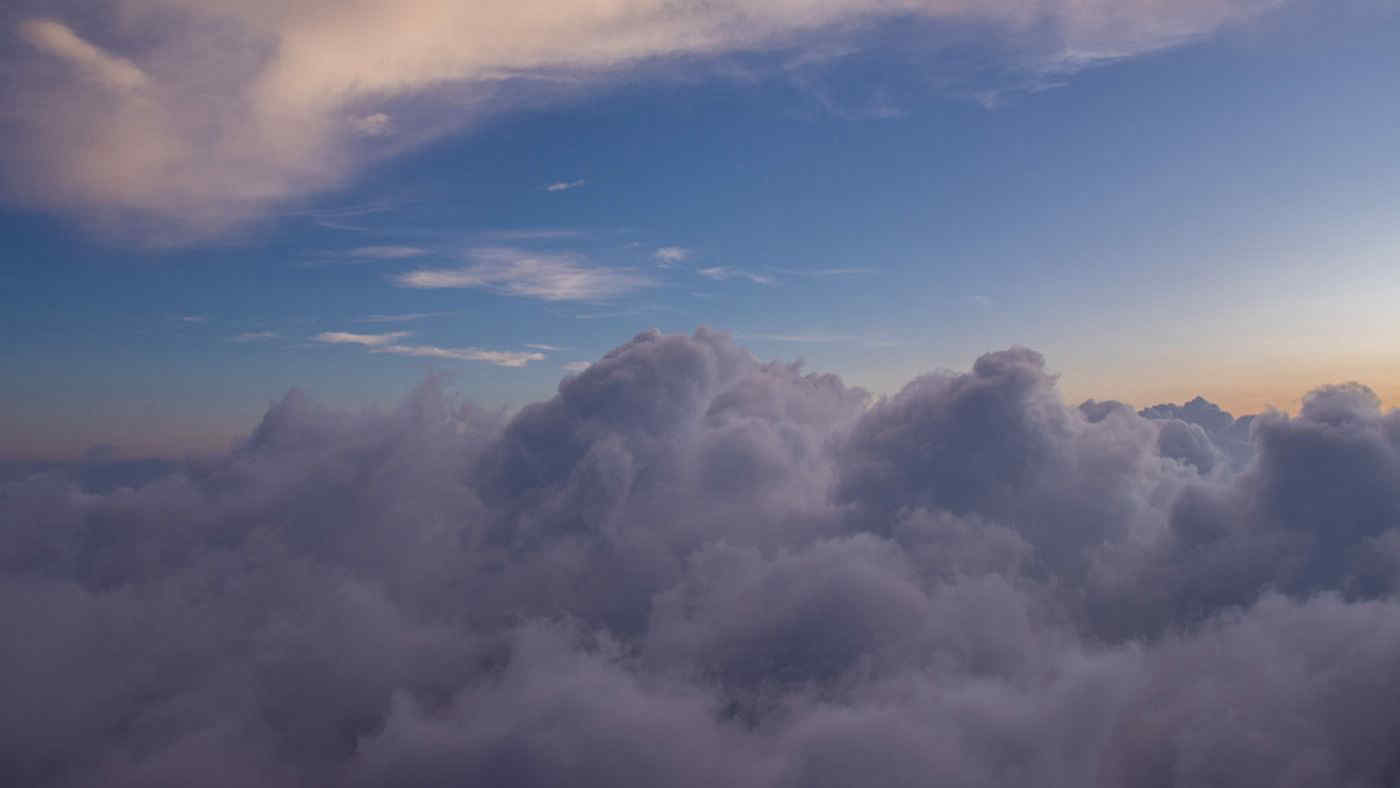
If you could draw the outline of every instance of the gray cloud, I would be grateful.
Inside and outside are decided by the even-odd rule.
[[[757,360],[722,334],[702,329],[689,337],[646,332],[562,381],[556,395],[507,416],[458,401],[433,377],[395,408],[337,412],[294,391],[272,406],[247,439],[227,456],[114,473],[109,458],[0,476],[0,612],[15,635],[0,642],[0,782],[19,785],[571,785],[1388,786],[1395,782],[1400,693],[1400,417],[1359,384],[1319,388],[1295,417],[1273,412],[1242,422],[1203,401],[1135,410],[1118,402],[1063,403],[1040,355],[1021,347],[982,356],[969,372],[921,376],[892,397],[875,398],[833,376]]]

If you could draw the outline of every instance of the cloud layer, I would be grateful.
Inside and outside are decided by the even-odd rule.
[[[0,782],[19,785],[540,785],[1393,786],[1400,707],[1400,417],[1358,384],[1317,389],[1296,418],[1273,412],[1242,422],[1202,401],[1137,412],[1115,401],[1066,406],[1041,356],[1021,347],[982,356],[969,372],[926,375],[884,400],[791,365],[759,362],[723,335],[701,329],[693,337],[645,333],[563,381],[556,396],[507,417],[453,401],[433,378],[392,411],[334,412],[294,392],[272,406],[242,446],[223,458],[158,467],[143,479],[99,487],[81,467],[40,472],[0,485],[0,608],[13,636],[0,641]]]
[[[960,28],[993,34],[1025,69],[1064,73],[1094,62],[1160,50],[1257,16],[1284,0],[991,0],[870,0],[680,3],[665,1],[536,0],[480,4],[434,0],[330,2],[326,0],[133,0],[80,4],[21,0],[0,13],[1,34],[12,39],[0,59],[9,88],[0,101],[10,196],[68,211],[109,229],[146,240],[177,242],[217,233],[295,199],[339,184],[364,167],[494,114],[602,87],[622,73],[672,58],[779,49],[804,57],[808,38],[819,39],[818,54],[844,38],[847,52],[870,26],[900,20],[937,28],[939,41]],[[562,190],[583,181],[562,181],[546,188]]]

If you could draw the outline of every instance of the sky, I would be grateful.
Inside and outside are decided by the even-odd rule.
[[[516,407],[551,396],[560,381],[647,327],[685,334],[702,325],[727,332],[761,359],[797,360],[882,395],[929,369],[964,369],[984,351],[1024,344],[1045,353],[1068,399],[1119,399],[1139,407],[1203,396],[1236,413],[1296,409],[1314,385],[1361,380],[1387,402],[1400,400],[1399,166],[1393,76],[1400,68],[1400,16],[1394,3],[1251,0],[1003,3],[788,3],[530,2],[477,8],[449,3],[278,4],[137,0],[112,4],[19,3],[2,12],[0,325],[9,339],[0,348],[0,454],[9,459],[72,458],[97,449],[132,457],[222,451],[251,430],[268,404],[295,386],[339,407],[391,403],[435,371],[481,405]]]
[[[491,786],[869,788],[1395,788],[1400,782],[1400,230],[1399,5],[1382,0],[12,0],[0,12],[0,620],[0,785],[67,788]]]

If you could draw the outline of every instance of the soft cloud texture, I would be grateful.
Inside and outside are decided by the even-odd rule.
[[[737,279],[747,280],[757,284],[768,285],[774,284],[776,280],[771,276],[726,266],[700,268],[698,272],[701,276],[711,279],[721,281]]]
[[[348,4],[323,0],[127,0],[82,4],[20,0],[5,7],[0,23],[24,40],[3,56],[8,88],[3,99],[6,183],[12,196],[77,215],[103,228],[150,242],[176,243],[224,231],[310,193],[340,185],[364,167],[504,111],[596,89],[648,63],[771,49],[792,50],[791,63],[808,51],[841,50],[831,39],[859,39],[860,31],[891,20],[939,28],[939,40],[960,29],[995,35],[1020,68],[1062,75],[1090,64],[1171,47],[1258,16],[1283,0],[1049,0],[1045,2],[930,0],[891,3],[874,0],[678,3],[664,1],[528,0],[503,4],[368,0]]]
[[[381,334],[364,334],[345,332],[323,332],[313,337],[314,341],[333,344],[353,344],[371,347],[380,347],[392,344],[405,337],[409,336],[413,333],[400,331]]]
[[[523,367],[531,361],[545,360],[545,354],[537,351],[511,351],[489,350],[477,348],[456,348],[421,345],[399,345],[395,344],[375,348],[373,352],[418,357],[466,361],[480,361],[504,367],[516,368]]]
[[[602,301],[653,285],[647,277],[629,270],[585,265],[584,259],[577,255],[541,253],[509,248],[474,249],[470,254],[473,264],[464,268],[442,269],[420,269],[396,276],[393,281],[400,286],[419,289],[480,288],[508,295],[550,301]]]
[[[1272,412],[1250,421],[1241,462],[1214,442],[1241,422],[1201,401],[1138,412],[1115,401],[1066,406],[1040,354],[1019,347],[982,356],[968,372],[925,375],[884,399],[792,365],[761,362],[720,334],[702,329],[690,337],[644,333],[561,382],[556,395],[507,417],[452,400],[434,377],[393,410],[333,411],[294,391],[272,406],[241,447],[218,459],[155,466],[99,485],[85,465],[41,470],[0,484],[0,608],[14,636],[0,640],[0,781],[17,785],[376,785],[1093,786],[1392,786],[1400,715],[1400,417],[1357,384],[1319,388],[1296,417]]]
[[[652,257],[662,266],[672,265],[683,261],[689,258],[692,254],[691,250],[680,246],[664,246],[655,250]]]

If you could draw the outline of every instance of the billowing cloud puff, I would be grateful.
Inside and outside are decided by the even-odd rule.
[[[1066,73],[1086,65],[1174,46],[1260,15],[1285,0],[907,0],[673,2],[669,0],[523,0],[504,4],[437,0],[130,0],[83,3],[17,0],[0,11],[7,90],[0,99],[7,188],[12,196],[64,210],[145,241],[179,242],[225,230],[296,198],[342,183],[362,168],[506,110],[555,100],[608,84],[616,75],[682,57],[694,60],[737,52],[782,51],[790,63],[821,60],[820,51],[859,49],[862,31],[887,23],[926,25],[930,44],[961,35],[993,39],[998,56],[1020,71]],[[562,190],[583,181],[561,181],[545,188]]]
[[[791,365],[760,362],[722,334],[702,329],[688,337],[646,332],[561,382],[556,396],[507,415],[457,402],[432,378],[394,410],[333,411],[294,391],[272,407],[242,445],[224,457],[114,471],[106,459],[12,477],[0,487],[0,609],[11,635],[0,642],[0,783],[20,785],[559,785],[1392,786],[1400,709],[1400,417],[1359,384],[1319,388],[1295,417],[1273,412],[1243,423],[1202,401],[1143,411],[1107,401],[1066,406],[1041,355],[1021,347],[982,356],[969,372],[929,374],[884,399]]]

